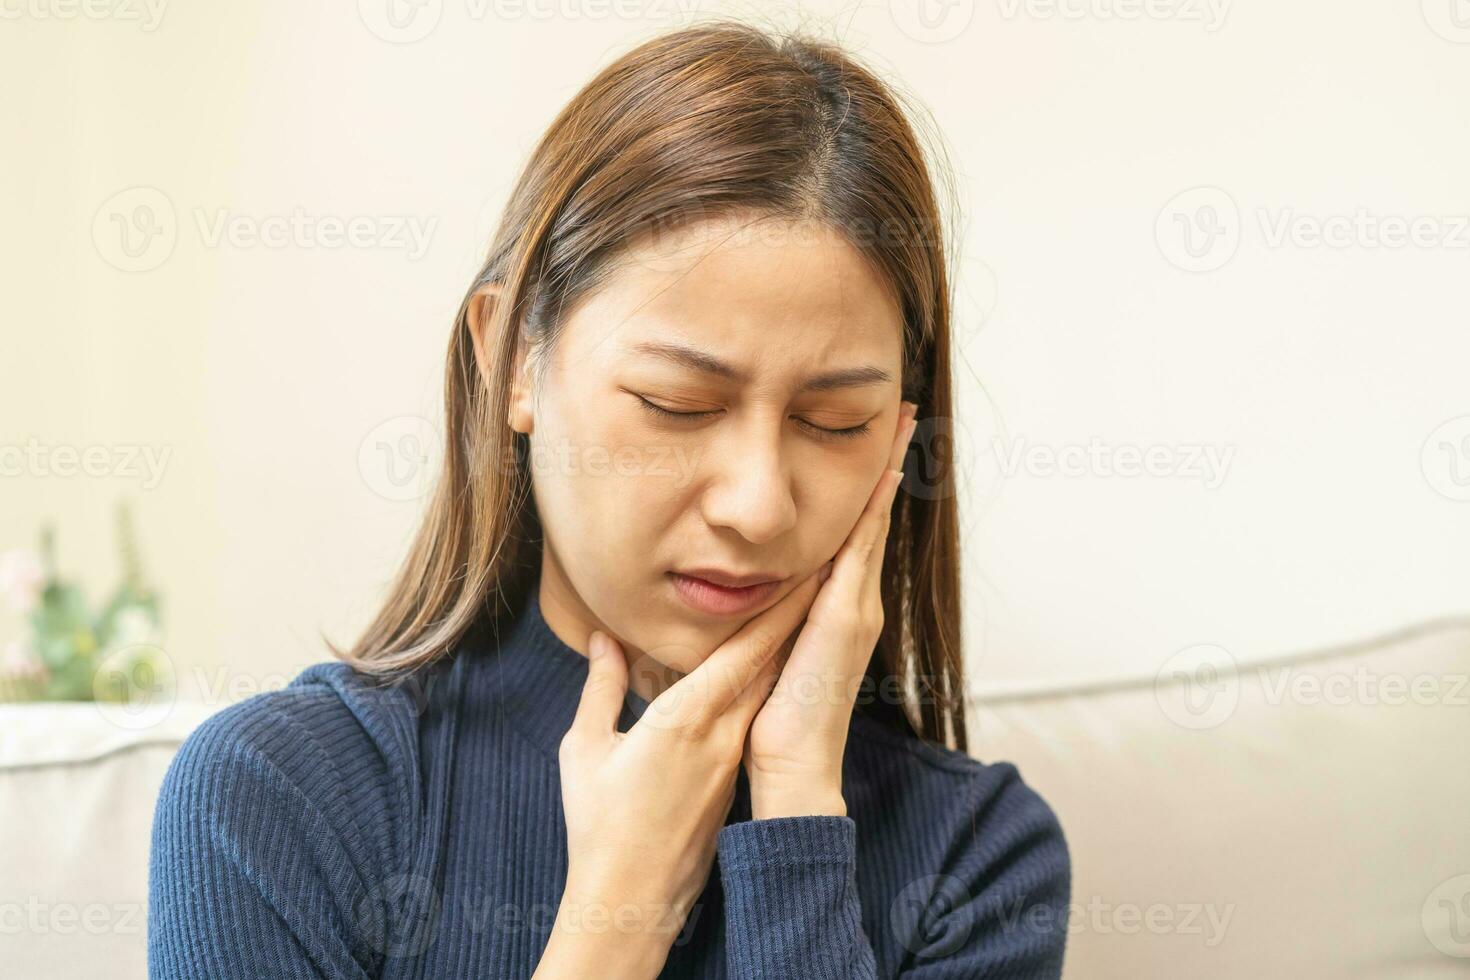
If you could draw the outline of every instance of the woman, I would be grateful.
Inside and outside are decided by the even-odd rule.
[[[1071,880],[1066,845],[1055,816],[1008,763],[982,764],[966,754],[954,483],[943,440],[920,440],[920,471],[898,486],[916,424],[951,414],[948,281],[935,197],[923,155],[891,92],[837,49],[724,22],[664,34],[602,71],[559,115],[530,160],[453,328],[446,380],[448,453],[430,510],[385,606],[357,643],[275,691],[219,711],[183,745],[160,791],[151,858],[150,968],[155,977],[910,978],[1059,977]]]

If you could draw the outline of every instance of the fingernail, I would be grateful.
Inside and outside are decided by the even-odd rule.
[[[819,583],[824,583],[830,576],[833,566],[833,561],[829,560],[819,569],[818,576]]]
[[[605,652],[604,641],[604,637],[600,631],[593,631],[589,638],[589,658],[595,658],[600,656]]]

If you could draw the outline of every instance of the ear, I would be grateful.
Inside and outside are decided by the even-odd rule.
[[[498,283],[488,283],[478,289],[469,302],[467,310],[467,322],[472,338],[478,370],[487,383],[492,379],[489,328],[494,319],[495,304],[501,300],[504,288]],[[528,372],[527,343],[524,333],[517,328],[517,341],[511,375],[510,405],[507,422],[514,431],[528,433],[532,431],[534,418],[530,379]]]

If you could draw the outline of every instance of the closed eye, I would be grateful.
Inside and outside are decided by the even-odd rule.
[[[796,422],[819,438],[844,439],[855,438],[869,432],[870,424],[866,422],[859,425],[840,429],[832,429],[816,425],[798,417]],[[637,399],[647,410],[659,417],[676,421],[691,421],[718,415],[720,411],[678,412],[667,409],[652,402],[638,394]]]

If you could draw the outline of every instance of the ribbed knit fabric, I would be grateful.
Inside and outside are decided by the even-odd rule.
[[[385,688],[338,662],[313,664],[287,686],[225,708],[197,728],[180,748],[164,780],[154,819],[149,884],[148,950],[150,977],[219,980],[410,978],[528,978],[534,973],[556,915],[568,868],[556,750],[575,713],[589,663],[546,626],[535,590],[500,644],[473,636],[413,682]],[[1002,980],[1060,977],[1071,891],[1067,845],[1053,812],[1008,763],[987,764],[911,737],[855,711],[844,759],[845,816],[796,816],[751,820],[749,785],[742,771],[706,889],[671,942],[662,978]],[[626,732],[648,705],[630,691],[619,727]]]

